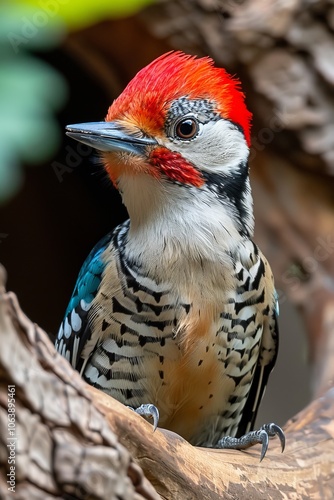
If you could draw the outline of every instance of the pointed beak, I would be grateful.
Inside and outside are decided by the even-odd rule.
[[[70,125],[66,126],[66,134],[70,137],[76,140],[103,152],[113,152],[117,151],[131,153],[137,155],[145,155],[147,147],[157,145],[157,143],[153,138],[142,136],[144,137],[139,137],[126,130],[121,124],[114,122],[93,122],[91,123],[86,123]]]

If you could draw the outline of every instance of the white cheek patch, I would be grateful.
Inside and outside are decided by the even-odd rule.
[[[243,134],[234,124],[227,120],[222,119],[217,121],[212,121],[206,124],[202,125],[199,135],[192,141],[165,141],[164,145],[170,149],[181,153],[185,159],[196,165],[198,168],[209,171],[220,169],[226,173],[238,166],[242,162],[247,160],[249,153],[249,149],[247,143]]]

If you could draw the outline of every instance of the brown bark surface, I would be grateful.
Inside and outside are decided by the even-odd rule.
[[[272,440],[263,463],[259,462],[260,448],[256,446],[244,452],[195,448],[175,434],[162,429],[152,432],[152,425],[109,396],[87,385],[65,360],[55,350],[46,333],[28,319],[21,310],[15,295],[4,291],[4,272],[1,272],[0,323],[0,420],[1,424],[0,447],[0,498],[9,498],[12,493],[8,491],[7,475],[10,471],[8,443],[13,443],[12,426],[8,426],[8,402],[12,395],[10,387],[14,387],[15,403],[15,497],[22,499],[40,498],[151,499],[163,498],[173,500],[236,498],[268,499],[299,498],[330,498],[334,487],[334,388],[330,389],[289,422],[285,429],[287,443],[285,453],[281,453],[278,439]],[[329,357],[323,357],[322,364],[329,362]]]

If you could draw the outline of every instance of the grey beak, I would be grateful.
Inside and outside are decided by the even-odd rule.
[[[87,123],[68,125],[66,128],[66,134],[70,137],[76,140],[103,152],[121,151],[131,153],[137,155],[141,155],[145,154],[147,146],[152,146],[158,144],[153,138],[145,137],[137,137],[131,134],[117,122],[93,122],[91,123]]]

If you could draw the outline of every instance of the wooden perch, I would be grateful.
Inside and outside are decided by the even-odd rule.
[[[152,425],[109,396],[87,385],[65,360],[55,350],[46,333],[28,319],[21,310],[15,295],[4,290],[4,272],[1,267],[0,280],[0,373],[1,377],[0,394],[0,498],[9,498],[11,483],[7,483],[10,477],[14,482],[15,498],[25,499],[32,498],[156,499],[161,498],[175,500],[237,498],[267,499],[286,498],[330,498],[334,489],[334,388],[329,389],[322,397],[314,401],[285,426],[287,443],[285,453],[281,453],[278,439],[271,441],[264,462],[259,463],[260,447],[256,446],[244,452],[195,448],[172,432],[160,429],[153,433]],[[9,402],[15,399],[15,442],[9,433],[13,428],[7,419]],[[15,469],[10,469],[8,443],[14,443]],[[323,358],[322,363],[330,362],[329,358]]]

